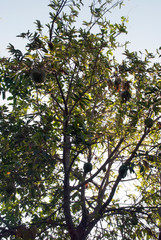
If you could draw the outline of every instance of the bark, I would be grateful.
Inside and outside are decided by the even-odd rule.
[[[77,239],[72,239],[75,240],[86,240],[86,236],[85,229],[81,228],[77,230],[77,235],[78,235]]]
[[[160,231],[158,240],[161,240],[161,228]]]
[[[86,233],[85,231],[87,223],[87,217],[88,217],[86,213],[85,200],[83,199],[84,193],[84,187],[82,187],[82,201],[84,202],[82,208],[82,212],[83,212],[82,216],[82,220],[80,224],[76,229],[72,220],[72,217],[70,207],[70,170],[69,172],[70,166],[70,137],[65,135],[64,136],[64,148],[63,155],[64,173],[65,171],[64,178],[64,213],[68,230],[71,238],[71,240],[86,240]]]
[[[70,136],[66,135],[66,131],[68,124],[68,120],[65,120],[64,123],[64,139],[63,152],[63,156],[64,174],[64,201],[63,205],[65,218],[68,230],[72,240],[77,239],[77,234],[74,227],[74,222],[73,224],[70,208],[70,174],[69,170],[70,156]],[[66,117],[65,115],[64,119]]]
[[[159,228],[159,236],[158,240],[161,240],[161,228]],[[160,197],[161,195],[161,172],[160,174]]]

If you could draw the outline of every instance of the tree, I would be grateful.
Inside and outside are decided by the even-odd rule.
[[[1,239],[33,240],[66,239],[76,240],[93,239],[157,239],[160,231],[161,210],[160,203],[161,181],[160,175],[161,159],[161,144],[160,139],[161,119],[161,86],[160,73],[161,65],[154,61],[154,55],[146,51],[140,55],[136,52],[130,52],[126,49],[121,64],[116,59],[112,54],[119,46],[117,39],[118,34],[126,33],[126,20],[123,16],[120,23],[113,24],[106,19],[106,13],[118,5],[122,5],[122,1],[90,1],[90,17],[76,28],[76,20],[80,21],[79,14],[84,5],[82,0],[52,0],[49,5],[51,9],[50,15],[51,23],[46,25],[50,36],[43,34],[43,27],[40,21],[36,20],[36,33],[26,32],[18,36],[28,40],[25,54],[11,44],[8,48],[12,57],[0,59],[0,68],[1,92],[3,99],[7,98],[7,103],[1,106],[0,111],[0,193],[1,211],[0,220],[1,224],[0,231]],[[158,49],[156,55],[161,56]]]

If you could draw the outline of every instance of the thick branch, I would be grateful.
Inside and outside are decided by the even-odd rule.
[[[77,229],[81,229],[86,227],[87,223],[87,221],[89,214],[88,214],[85,202],[85,186],[83,185],[81,189],[81,197],[82,211],[82,219]],[[84,176],[85,178],[85,173]]]
[[[69,166],[70,158],[70,137],[65,134],[66,129],[68,126],[68,121],[67,118],[64,122],[64,138],[63,155],[64,173],[64,205],[63,203],[64,208],[64,212],[65,218],[69,233],[70,233],[71,239],[77,239],[77,234],[75,230],[74,223],[73,224],[70,208],[70,180]],[[64,118],[66,117],[65,115]]]

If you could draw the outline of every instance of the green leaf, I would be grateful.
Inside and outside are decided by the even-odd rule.
[[[41,20],[36,20],[35,25],[36,23],[37,29],[37,30],[41,32],[43,27],[40,21]]]
[[[6,92],[3,91],[2,94],[2,99],[5,100],[6,96]]]

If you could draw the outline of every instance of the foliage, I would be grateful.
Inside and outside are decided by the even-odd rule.
[[[154,55],[148,52],[140,55],[135,52],[125,51],[123,60],[120,64],[112,54],[118,47],[117,36],[122,33],[126,33],[125,18],[121,18],[121,23],[113,24],[105,19],[106,13],[123,2],[101,1],[90,1],[90,17],[76,28],[80,13],[83,8],[83,1],[52,0],[49,5],[51,9],[50,15],[51,23],[46,25],[49,31],[49,36],[43,35],[43,27],[40,21],[36,21],[36,33],[22,33],[18,36],[28,40],[25,53],[17,49],[12,44],[8,46],[11,58],[0,58],[0,89],[2,97],[8,101],[0,107],[0,183],[1,221],[0,234],[1,239],[38,239],[42,240],[51,239],[112,239],[156,239],[161,226],[160,206],[161,177],[160,173],[161,145],[160,139],[161,119],[161,79],[160,64],[154,61]]]

